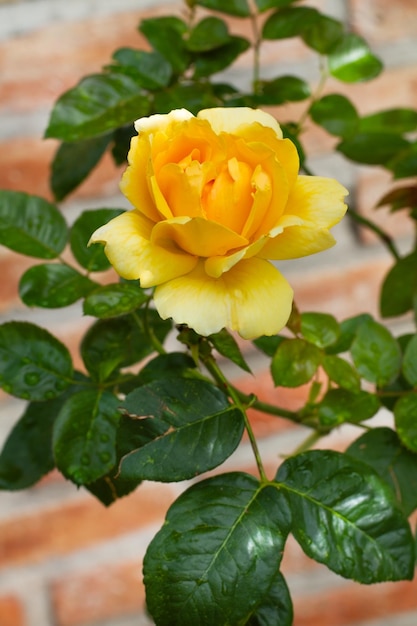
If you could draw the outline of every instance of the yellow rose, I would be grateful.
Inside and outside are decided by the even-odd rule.
[[[184,109],[140,119],[134,124],[139,136],[133,137],[128,157],[129,165],[122,178],[121,189],[135,208],[120,215],[94,232],[90,242],[104,242],[107,256],[119,275],[127,279],[139,279],[142,288],[155,287],[154,300],[157,311],[163,319],[170,317],[177,323],[186,324],[202,335],[209,335],[226,327],[246,338],[275,334],[285,326],[291,311],[293,293],[289,284],[270,261],[297,258],[327,249],[336,242],[328,230],[342,218],[346,210],[343,198],[348,192],[334,179],[298,175],[299,163],[296,148],[290,140],[284,138],[276,119],[263,111],[246,108],[214,108],[200,111],[196,117]]]

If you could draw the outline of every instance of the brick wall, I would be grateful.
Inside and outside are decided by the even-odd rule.
[[[53,473],[31,490],[19,493],[0,493],[0,626],[143,626],[149,623],[144,614],[144,595],[141,583],[141,561],[147,544],[162,521],[165,511],[184,485],[146,485],[106,510],[90,496]],[[49,164],[57,143],[41,139],[52,103],[61,92],[75,84],[82,75],[99,70],[115,48],[124,45],[140,46],[143,42],[135,27],[141,17],[182,10],[180,1],[168,3],[146,0],[0,0],[0,188],[15,189],[50,197],[47,182]],[[417,622],[417,583],[384,584],[365,588],[332,575],[325,568],[308,561],[294,542],[290,544],[283,566],[295,601],[295,626],[414,626]],[[379,79],[362,85],[332,86],[352,98],[361,113],[396,106],[417,106],[417,3],[413,0],[324,0],[312,3],[339,18],[347,19],[355,30],[366,37],[387,66]],[[295,287],[297,304],[304,310],[325,310],[341,318],[365,309],[376,314],[378,285],[391,259],[370,234],[355,232],[347,220],[334,230],[339,243],[335,248],[314,258],[284,264],[283,270]],[[83,325],[78,307],[62,311],[26,311],[18,300],[17,281],[30,262],[2,248],[0,252],[0,323],[9,319],[29,319],[52,330],[75,351]],[[387,176],[376,168],[356,167],[329,152],[333,142],[318,129],[310,129],[306,140],[315,173],[336,177],[351,189],[351,199],[365,215],[390,184]],[[93,175],[61,208],[70,222],[82,207],[121,206],[118,185],[120,173],[107,158]],[[280,455],[292,451],[306,434],[283,421],[252,413],[252,418],[264,459],[272,472]],[[263,66],[265,76],[284,71],[308,77],[315,69],[307,49],[290,40],[265,46]],[[276,397],[263,358],[249,354],[257,380],[236,374],[242,387],[272,401]],[[22,403],[0,394],[0,443],[22,411]],[[398,216],[394,218],[381,209],[377,218],[397,235],[399,246],[407,247],[407,223]],[[245,443],[226,464],[228,469],[254,470],[251,452]],[[358,432],[351,428],[340,431],[322,444],[342,449]],[[302,401],[303,389],[280,394],[279,404],[294,408]],[[246,79],[245,58],[231,74],[238,83]],[[298,112],[294,105],[278,111],[282,122]],[[243,27],[237,18],[230,25],[237,34]]]

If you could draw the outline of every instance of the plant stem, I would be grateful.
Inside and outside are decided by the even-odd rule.
[[[308,450],[318,441],[319,441],[323,434],[315,430],[307,436],[307,437],[294,451],[291,456],[299,454]]]
[[[268,478],[267,478],[260,454],[258,446],[252,427],[248,418],[246,409],[242,402],[239,394],[235,388],[229,382],[219,367],[212,355],[211,355],[203,359],[204,364],[215,380],[227,393],[237,408],[239,408],[243,415],[245,426],[255,458],[259,473],[262,482],[268,482]]]
[[[357,223],[366,227],[375,233],[388,249],[394,258],[397,262],[401,257],[390,235],[370,220],[361,215],[355,210],[351,208],[348,213],[348,216]]]
[[[260,48],[262,40],[259,29],[258,20],[258,12],[257,7],[254,0],[249,0],[250,14],[250,18],[254,40],[253,47],[254,54],[253,75],[253,90],[255,94],[259,92],[260,72]]]

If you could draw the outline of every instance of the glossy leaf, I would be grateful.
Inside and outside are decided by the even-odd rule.
[[[181,19],[175,16],[161,16],[159,17],[145,19],[140,22],[139,29],[145,36],[155,50],[159,52],[172,67],[175,73],[182,74],[187,68],[190,62],[191,58],[184,41],[184,36],[188,29],[187,24]]]
[[[382,286],[380,300],[380,309],[382,317],[391,317],[401,315],[413,309],[413,300],[417,292],[417,251],[412,253],[398,260],[388,272],[383,281]],[[392,295],[395,294],[395,299]]]
[[[19,294],[23,302],[28,306],[36,306],[46,308],[61,308],[72,304],[93,290],[98,285],[68,265],[57,263],[51,263],[32,266],[24,273],[19,283]]]
[[[417,507],[417,456],[405,448],[396,433],[390,428],[383,427],[373,429],[367,432],[349,446],[346,453],[371,466],[378,474],[391,488],[405,515],[409,516]]]
[[[320,349],[308,342],[298,339],[288,339],[280,344],[271,362],[271,371],[275,386],[293,387],[297,387],[310,381],[316,372],[321,362],[322,354]]]
[[[330,389],[317,406],[318,417],[320,422],[323,426],[329,426],[333,427],[344,422],[359,423],[368,420],[376,414],[380,407],[380,402],[376,396],[365,391],[361,391],[353,392],[346,389]]]
[[[213,93],[211,85],[207,84],[177,84],[172,87],[155,93],[154,98],[154,104],[155,108],[160,114],[167,113],[177,108],[187,108],[191,113],[196,114],[202,109],[218,106],[218,98]],[[216,71],[211,63],[209,73]],[[224,64],[224,58],[220,58],[220,63]],[[215,54],[218,53],[213,53],[213,61]]]
[[[277,571],[276,575],[271,584],[267,593],[259,606],[246,624],[246,626],[282,626],[292,626],[293,622],[293,608],[290,593],[285,580],[281,573]]]
[[[172,68],[170,64],[160,53],[153,51],[151,52],[124,47],[115,51],[113,58],[119,65],[121,70],[125,71],[133,77],[138,79],[144,88],[150,90],[166,87],[169,83],[172,76]],[[111,66],[112,71],[117,71],[118,66]]]
[[[332,50],[328,58],[328,65],[330,74],[339,80],[350,83],[369,80],[374,78],[379,75],[383,68],[382,62],[372,53],[364,39],[356,34],[351,33],[347,33],[336,45]]]
[[[382,111],[362,117],[360,120],[360,132],[390,132],[396,134],[401,134],[413,131],[417,129],[417,111],[413,109],[403,108],[395,108]]]
[[[417,174],[417,143],[416,141],[408,145],[387,164],[387,167],[394,173],[394,178],[398,179],[412,177]]]
[[[114,466],[116,462],[116,455],[115,448],[117,428],[120,417],[119,407],[120,403],[116,396],[107,391],[96,389],[86,389],[71,396],[62,407],[55,424],[53,434],[53,450],[58,469],[68,478],[79,484],[91,483],[109,472]]]
[[[401,351],[398,343],[387,329],[380,324],[374,321],[367,321],[360,326],[351,347],[351,352],[354,363],[360,375],[370,382],[375,383],[379,386],[383,386],[390,383],[398,376],[401,365]]]
[[[360,378],[354,367],[347,361],[335,355],[324,355],[322,361],[322,365],[330,380],[332,381],[344,389],[354,392],[358,392],[360,388]]]
[[[116,370],[122,367],[126,367],[140,361],[155,350],[147,331],[147,325],[144,318],[148,316],[148,322],[159,341],[163,341],[172,327],[171,322],[162,320],[156,312],[152,310],[147,311],[139,310],[133,315],[128,315],[110,319],[99,320],[90,327],[83,339],[81,345],[81,355],[87,369],[93,378],[99,381],[104,381]]]
[[[251,372],[250,368],[243,356],[238,344],[232,335],[225,329],[223,329],[217,333],[209,336],[210,341],[218,352],[240,367],[243,371]]]
[[[287,495],[294,522],[291,532],[307,555],[342,576],[366,584],[385,581],[411,579],[414,572],[414,553],[412,537],[407,520],[397,507],[389,489],[371,468],[351,457],[334,451],[313,450],[287,459],[278,470],[277,479],[280,489]]]
[[[112,284],[101,286],[88,294],[84,301],[82,313],[103,319],[121,316],[132,312],[138,308],[148,300],[149,296],[140,288],[138,284],[126,283],[121,283],[117,284]]]
[[[394,413],[396,429],[401,440],[404,445],[415,453],[417,452],[417,394],[415,391],[401,397],[396,403],[394,407]]]
[[[405,149],[409,146],[409,142],[401,136],[383,132],[369,133],[359,133],[346,139],[339,143],[336,149],[349,159],[358,163],[373,165],[385,165],[394,158],[397,154]]]
[[[188,354],[181,352],[172,352],[159,355],[150,360],[140,372],[139,377],[141,384],[145,384],[159,379],[171,377],[177,377],[186,378],[188,375],[193,376],[196,371],[196,366],[194,361]]]
[[[417,386],[417,335],[414,335],[408,343],[404,353],[402,368],[402,371],[405,378],[412,386]]]
[[[247,0],[229,0],[225,2],[221,0],[196,0],[195,3],[197,5],[205,8],[240,17],[249,17],[250,12]]]
[[[66,222],[56,207],[42,198],[24,193],[14,191],[0,190],[0,244],[5,246],[18,253],[37,258],[46,259],[56,258],[63,250],[66,244],[68,234]]]
[[[285,7],[297,1],[298,0],[255,0],[255,3],[259,10],[261,12],[269,9]]]
[[[365,313],[348,318],[340,323],[340,334],[338,340],[333,344],[326,348],[326,352],[330,354],[336,354],[345,352],[349,350],[352,343],[360,326],[365,322],[373,319],[369,314]]]
[[[226,397],[213,385],[202,380],[182,379],[175,375],[168,378],[153,381],[128,395],[123,405],[123,410],[136,417],[150,417],[162,423],[164,430],[153,440],[134,451],[122,459],[120,473],[123,478],[168,482],[186,480],[220,465],[233,453],[240,441],[244,430],[243,414],[238,409],[229,405]]]
[[[289,38],[302,35],[309,28],[311,28],[315,21],[319,19],[320,14],[315,8],[304,7],[291,7],[279,9],[268,17],[263,27],[263,38],[270,40]]]
[[[310,86],[302,79],[296,76],[286,75],[274,79],[270,81],[264,81],[260,83],[260,94],[256,97],[264,104],[282,104],[286,102],[290,102],[301,101],[311,96]]]
[[[127,164],[127,155],[129,150],[132,137],[137,135],[136,131],[133,125],[129,124],[121,127],[115,130],[113,134],[113,144],[111,152],[114,161],[117,166]]]
[[[67,142],[83,140],[105,134],[114,129],[138,118],[150,114],[150,105],[148,97],[142,90],[137,81],[123,74],[114,74],[98,74],[85,77],[77,86],[64,93],[57,101],[52,111],[48,127],[45,134],[46,138],[54,137]]]
[[[158,626],[192,626],[244,624],[262,602],[266,591],[276,578],[290,522],[288,507],[284,495],[272,486],[262,486],[254,477],[241,473],[231,473],[210,478],[193,486],[180,496],[168,511],[165,524],[152,541],[144,558],[144,577],[149,611]]]
[[[194,61],[194,72],[193,77],[196,79],[210,76],[227,68],[244,52],[249,49],[250,45],[249,41],[243,37],[235,36],[230,36],[227,43],[207,53],[202,53],[197,56]]]
[[[325,15],[319,13],[312,21],[312,23],[307,25],[301,35],[304,42],[311,48],[321,54],[327,54],[333,50],[336,45],[342,38],[344,33],[344,29],[343,25],[340,21]]]
[[[62,142],[59,147],[52,162],[50,183],[52,191],[56,200],[60,201],[73,191],[83,182],[98,163],[105,152],[112,138],[111,134],[105,135],[71,143]]]
[[[227,25],[223,20],[217,17],[207,17],[204,18],[194,26],[187,40],[187,45],[188,49],[194,52],[205,52],[213,50],[227,43],[230,38]]]
[[[125,480],[117,474],[117,470],[114,470],[91,483],[83,485],[87,490],[97,498],[100,502],[106,506],[109,506],[121,498],[131,493],[141,482]]]
[[[285,336],[276,335],[274,336],[263,336],[253,341],[254,345],[261,351],[267,355],[267,356],[272,357],[275,353],[278,347],[282,342],[286,340]]]
[[[332,315],[323,313],[311,312],[307,312],[302,314],[301,315],[301,333],[308,341],[321,348],[323,348],[335,343],[340,335],[340,330],[338,322]]]
[[[110,264],[104,253],[102,244],[94,244],[89,247],[88,243],[92,235],[95,230],[115,217],[123,213],[122,209],[105,208],[85,211],[76,219],[71,229],[70,238],[71,251],[78,262],[81,266],[91,272],[98,271],[103,271],[109,268]]]
[[[50,400],[62,394],[72,381],[73,368],[71,357],[66,347],[45,329],[27,322],[15,322],[0,324],[0,387],[5,391],[17,397],[33,401],[41,401]]]
[[[310,109],[310,115],[315,122],[327,130],[331,134],[342,137],[346,137],[353,134],[357,128],[359,123],[359,118],[356,109],[349,99],[342,95],[338,94],[329,94],[314,102]]]

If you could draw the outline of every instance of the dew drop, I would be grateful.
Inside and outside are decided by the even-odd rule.
[[[30,394],[27,392],[22,392],[20,395],[21,398],[25,400],[31,399],[30,398]]]
[[[98,303],[95,308],[97,316],[98,315],[102,315],[106,313],[109,309],[109,305],[105,303]]]
[[[29,386],[34,386],[38,384],[40,379],[40,375],[38,373],[34,372],[28,372],[24,377],[24,382]]]
[[[111,457],[110,453],[106,452],[103,452],[99,454],[100,458],[103,463],[106,463],[110,461]]]
[[[130,305],[130,298],[127,296],[122,296],[122,298],[120,300],[120,305],[126,307]]]
[[[109,441],[109,436],[106,434],[104,433],[100,435],[100,438],[101,442],[105,443]]]
[[[45,399],[51,400],[49,399],[54,399],[56,396],[55,392],[52,390],[47,390],[44,395]]]
[[[89,465],[91,462],[90,455],[86,453],[83,453],[81,457],[81,463],[84,465]]]
[[[12,393],[12,386],[10,384],[6,383],[2,385],[3,390],[7,393]]]

